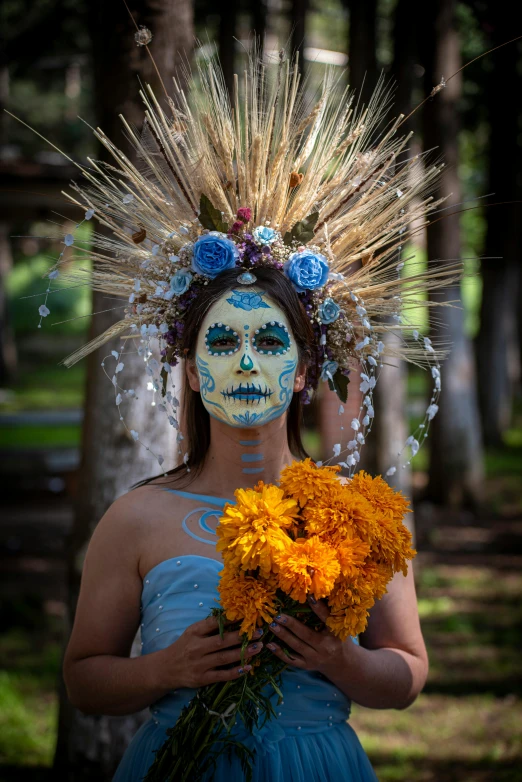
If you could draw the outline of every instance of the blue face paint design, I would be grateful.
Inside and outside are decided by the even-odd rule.
[[[240,459],[244,462],[255,462],[262,461],[264,458],[263,454],[260,453],[256,454],[242,454]]]
[[[220,392],[225,401],[233,399],[250,402],[255,402],[266,401],[272,396],[273,391],[264,386],[264,388],[258,384],[252,383],[240,383],[222,391]]]
[[[244,371],[249,371],[253,369],[253,362],[249,355],[244,354],[241,359],[240,366],[240,368]]]
[[[264,308],[270,308],[270,305],[263,301],[264,292],[260,291],[252,291],[248,292],[233,290],[231,296],[226,301],[236,308],[248,311]]]
[[[231,355],[239,349],[240,343],[239,335],[235,331],[225,324],[219,323],[210,325],[205,334],[205,342],[209,355]]]
[[[233,419],[239,426],[256,426],[263,425],[273,420],[278,417],[289,407],[293,394],[293,382],[297,365],[297,361],[290,361],[286,360],[284,363],[284,368],[279,377],[279,404],[262,413],[254,413],[247,411],[242,414],[233,414]]]
[[[204,321],[203,329],[198,337],[196,361],[199,376],[202,401],[210,415],[233,426],[239,427],[263,425],[283,414],[292,400],[298,357],[297,347],[294,343],[285,313],[272,301],[269,305],[273,311],[272,320],[266,321],[267,314],[262,307],[252,307],[252,312],[244,312],[242,308],[229,301],[231,294],[227,293],[214,303]],[[261,295],[265,292],[249,291]]]
[[[263,355],[283,355],[287,353],[291,343],[288,330],[284,324],[276,321],[272,321],[263,325],[258,329],[256,329],[254,334],[251,339],[252,344],[256,351]]]
[[[223,405],[211,400],[208,395],[215,390],[215,381],[210,372],[208,363],[203,360],[200,356],[196,356],[196,364],[200,379],[200,392],[210,415],[220,420],[225,420],[234,426],[241,427],[258,426],[263,425],[277,418],[289,407],[293,394],[293,382],[297,365],[297,360],[284,362],[284,368],[278,379],[279,386],[278,395],[279,403],[268,410],[260,413],[254,413],[248,410],[241,414],[230,414]]]

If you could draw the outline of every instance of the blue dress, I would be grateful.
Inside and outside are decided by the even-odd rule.
[[[269,721],[251,738],[233,729],[232,733],[256,751],[252,782],[377,782],[377,778],[355,732],[347,722],[350,712],[350,700],[322,674],[289,667],[282,674],[283,701],[278,707],[275,693],[273,702],[278,716]],[[208,616],[218,597],[217,585],[222,564],[215,559],[197,555],[184,555],[162,561],[144,577],[141,606],[142,655],[155,652],[174,643],[189,625]],[[113,782],[141,782],[155,758],[154,752],[164,743],[167,729],[174,725],[184,706],[194,697],[196,690],[183,688],[169,693],[150,707],[151,717],[137,732],[127,749],[117,769]],[[198,508],[197,523],[205,538],[193,531],[195,511],[191,511],[183,522],[183,529],[198,540],[215,545],[215,534],[208,520],[221,514],[207,505],[222,507],[226,500],[204,496],[206,508]],[[209,782],[239,782],[244,779],[239,760],[235,756],[231,761],[224,755],[217,760],[217,771],[204,777]],[[204,498],[187,492],[172,492],[184,496]]]

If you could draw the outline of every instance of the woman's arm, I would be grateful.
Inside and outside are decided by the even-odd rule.
[[[412,704],[424,687],[428,673],[429,661],[420,626],[412,566],[409,562],[407,577],[398,572],[389,584],[387,593],[371,610],[367,629],[360,637],[360,646],[350,641],[342,645],[343,656],[340,663],[326,665],[321,671],[326,676],[353,701],[368,708],[383,709],[387,708],[404,709]]]
[[[424,686],[428,670],[428,659],[420,627],[412,569],[410,565],[407,576],[396,574],[389,585],[387,594],[372,608],[367,629],[360,639],[360,647],[350,640],[343,643],[326,628],[317,633],[292,616],[279,615],[270,626],[274,633],[292,650],[291,665],[302,669],[320,671],[353,701],[369,708],[387,708],[404,709],[414,701]],[[325,622],[330,612],[324,600],[314,604],[309,598],[310,605],[317,615]],[[282,648],[271,641],[267,646],[281,660],[288,661]]]
[[[80,592],[72,634],[65,654],[63,671],[68,694],[72,704],[85,713],[116,715],[129,714],[145,708],[169,690],[158,682],[158,652],[129,659],[130,651],[139,623],[142,584],[138,568],[139,560],[139,489],[120,498],[112,505],[96,527],[88,548],[83,569]]]
[[[227,631],[220,637],[217,620],[212,616],[189,625],[175,642],[159,651],[135,658],[128,658],[139,623],[142,582],[139,571],[140,538],[150,532],[144,528],[150,513],[150,500],[145,487],[126,495],[115,502],[102,519],[95,530],[86,555],[74,627],[64,660],[64,677],[71,703],[84,713],[114,715],[132,714],[148,706],[169,692],[179,688],[195,688],[218,682],[227,682],[245,675],[253,666],[241,664],[241,639],[238,631]],[[259,641],[246,649],[246,662],[261,651],[263,644]]]

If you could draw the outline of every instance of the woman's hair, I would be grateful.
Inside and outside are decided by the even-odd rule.
[[[314,362],[316,349],[313,330],[302,304],[290,281],[277,269],[270,267],[256,267],[255,274],[257,281],[255,285],[263,290],[286,313],[298,350],[298,360],[307,366]],[[184,376],[182,408],[184,423],[184,434],[188,447],[190,474],[184,463],[166,472],[177,480],[186,478],[186,485],[192,481],[202,468],[210,445],[210,417],[203,404],[200,393],[192,389]],[[209,282],[204,291],[191,305],[186,317],[183,335],[183,348],[187,360],[194,360],[198,335],[206,314],[213,304],[226,292],[238,287],[237,278],[240,270],[236,268],[222,273]],[[289,448],[293,454],[302,458],[307,456],[301,438],[300,429],[302,417],[302,404],[300,391],[293,394],[287,415],[287,433]],[[164,473],[136,483],[132,488],[146,484],[164,476]]]

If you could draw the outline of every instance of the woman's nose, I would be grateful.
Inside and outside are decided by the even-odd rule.
[[[246,351],[241,355],[241,359],[239,364],[239,368],[236,370],[237,374],[241,374],[247,372],[252,375],[258,374],[258,370],[254,361],[250,355]]]

